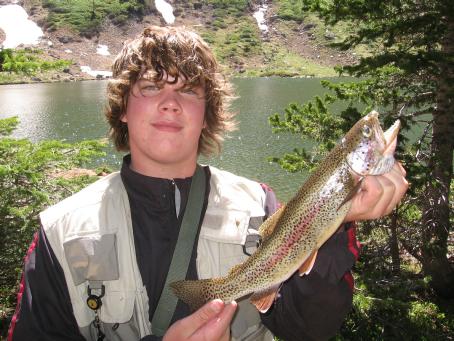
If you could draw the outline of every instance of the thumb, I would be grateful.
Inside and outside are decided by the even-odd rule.
[[[223,309],[224,305],[223,301],[219,299],[215,299],[207,303],[195,312],[184,319],[180,322],[184,322],[185,325],[194,331],[198,329],[213,318],[217,316]]]
[[[210,301],[203,306],[199,309],[193,314],[193,319],[192,323],[198,324],[197,328],[199,327],[217,315],[222,311],[224,307],[224,303],[223,301],[219,299],[215,299],[215,300]]]
[[[215,300],[207,303],[195,312],[188,316],[172,324],[164,336],[162,340],[169,341],[176,341],[189,340],[193,334],[202,329],[211,321],[217,318],[223,309],[224,308],[224,304],[222,300]]]

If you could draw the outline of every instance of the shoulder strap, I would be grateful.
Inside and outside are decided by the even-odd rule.
[[[195,173],[192,179],[188,200],[179,233],[177,242],[172,259],[163,290],[152,320],[152,331],[153,335],[160,336],[164,335],[169,326],[177,304],[178,299],[171,291],[169,285],[172,282],[185,279],[189,265],[202,211],[206,187],[205,172],[201,166],[197,165]]]

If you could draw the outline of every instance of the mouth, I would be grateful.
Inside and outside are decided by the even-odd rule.
[[[400,120],[396,120],[391,127],[386,130],[383,134],[385,141],[386,145],[385,149],[383,153],[385,155],[389,155],[393,154],[397,144],[397,138],[401,125]]]
[[[174,133],[178,132],[182,130],[182,126],[179,124],[175,122],[169,121],[159,121],[151,124],[156,130],[164,132],[169,132]]]

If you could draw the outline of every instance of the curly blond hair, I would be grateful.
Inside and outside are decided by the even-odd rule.
[[[207,156],[220,151],[224,134],[234,128],[233,115],[228,109],[232,96],[231,85],[221,73],[220,67],[207,43],[197,34],[182,27],[165,27],[151,26],[144,29],[143,33],[131,40],[125,42],[123,48],[114,61],[112,78],[109,82],[107,88],[108,102],[105,114],[110,126],[109,134],[118,151],[129,151],[128,132],[128,125],[120,120],[125,113],[132,87],[145,73],[147,78],[157,82],[161,81],[165,75],[174,77],[176,82],[179,76],[185,78],[185,83],[191,86],[203,85],[205,92],[205,118],[206,126],[203,130],[199,139],[198,153]]]

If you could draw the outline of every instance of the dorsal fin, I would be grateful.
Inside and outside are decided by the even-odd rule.
[[[275,213],[262,223],[258,231],[262,238],[262,241],[269,237],[273,232],[285,208],[285,205],[282,205]]]

